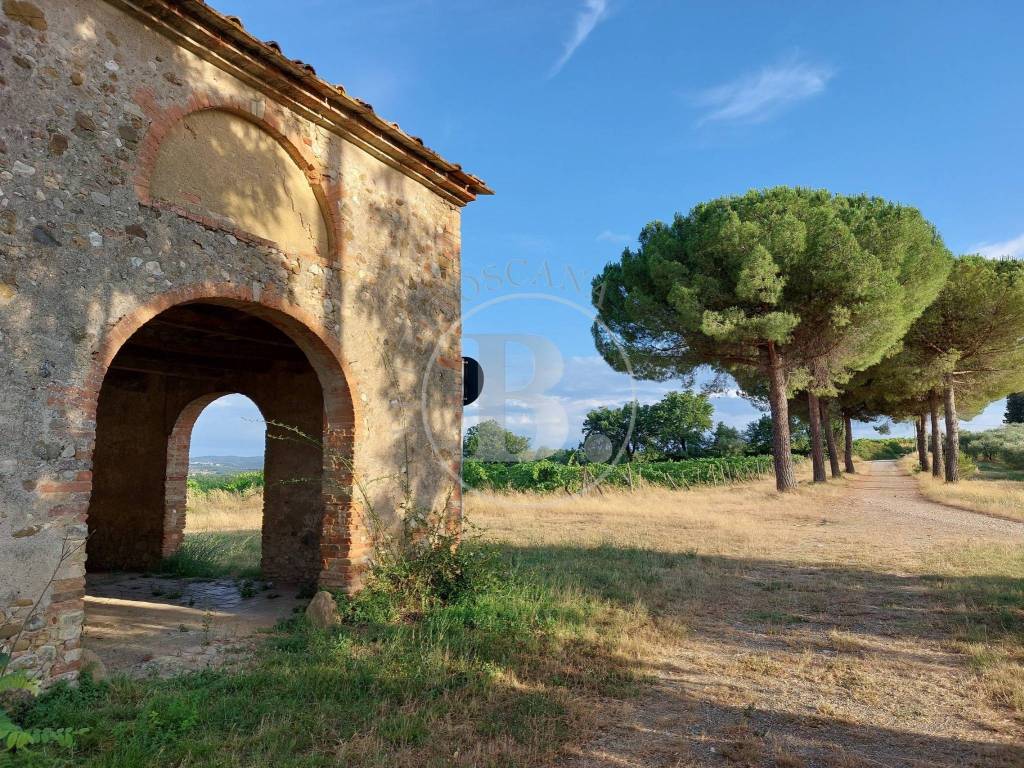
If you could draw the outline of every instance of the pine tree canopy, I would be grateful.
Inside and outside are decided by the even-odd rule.
[[[702,364],[729,371],[739,368],[764,368],[764,349],[770,342],[778,348],[791,386],[813,385],[826,393],[856,370],[868,367],[890,351],[943,286],[951,258],[934,228],[914,209],[867,196],[847,197],[816,190],[780,187],[707,202],[669,224],[654,222],[643,228],[636,251],[628,249],[594,280],[594,302],[600,314],[593,330],[598,349],[613,367],[624,368],[615,340],[622,342],[636,376],[655,379],[683,377]]]

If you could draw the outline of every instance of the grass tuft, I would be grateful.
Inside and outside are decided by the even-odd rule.
[[[224,577],[247,578],[260,578],[261,535],[259,531],[238,532],[209,532],[187,534],[177,552],[163,560],[159,569],[162,574],[183,578],[217,578]]]

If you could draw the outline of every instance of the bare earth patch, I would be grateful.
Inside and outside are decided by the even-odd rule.
[[[292,615],[293,608],[301,603],[294,598],[296,589],[262,589],[262,584],[249,585],[229,579],[197,580],[158,577],[127,573],[90,574],[85,602],[86,620],[83,646],[95,652],[110,672],[121,672],[132,676],[169,675],[223,665],[242,658],[252,648],[255,634]]]
[[[984,602],[989,594],[1019,594],[1024,573],[1024,525],[929,502],[894,461],[863,465],[862,474],[782,498],[768,484],[679,492],[654,490],[585,498],[471,494],[466,497],[468,515],[489,537],[526,550],[603,547],[610,553],[634,552],[645,564],[632,580],[617,571],[622,599],[642,617],[629,644],[638,664],[654,681],[647,693],[627,704],[607,702],[602,735],[565,758],[574,766],[1024,766],[1024,655],[1016,629],[1024,625],[1019,603],[993,607]]]
[[[294,608],[305,603],[294,598],[298,588],[291,585],[270,585],[258,579],[226,578],[173,578],[132,573],[94,573],[87,577],[86,620],[82,646],[96,653],[109,672],[137,676],[166,676],[243,661],[252,649],[259,633],[293,614]],[[262,517],[262,494],[259,490],[238,494],[217,491],[190,495],[186,533],[191,540],[220,535],[219,547],[230,550],[225,544],[235,544],[239,558],[251,558],[250,569],[258,569],[260,528]]]

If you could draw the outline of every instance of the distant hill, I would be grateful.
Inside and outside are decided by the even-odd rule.
[[[264,462],[263,456],[203,456],[190,458],[189,474],[224,475],[233,475],[241,472],[262,470]]]

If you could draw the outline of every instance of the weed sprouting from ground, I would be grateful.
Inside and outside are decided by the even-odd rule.
[[[343,615],[357,620],[366,615],[379,619],[385,615],[396,619],[405,616],[416,617],[436,608],[484,593],[493,588],[498,580],[497,559],[496,551],[491,547],[465,545],[459,546],[443,538],[409,556],[388,558],[377,563],[373,568],[364,589],[352,596],[338,595],[337,599]]]

